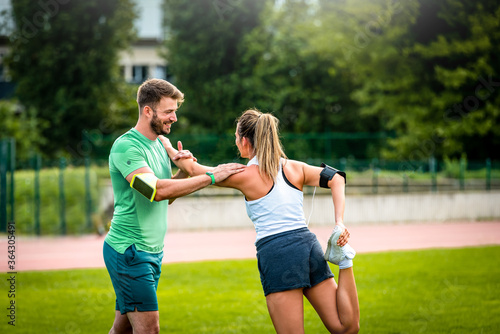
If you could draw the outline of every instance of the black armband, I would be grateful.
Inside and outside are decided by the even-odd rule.
[[[325,188],[329,188],[328,186],[328,182],[332,179],[335,174],[337,173],[343,177],[346,182],[346,173],[338,170],[334,168],[323,163],[322,162],[321,167],[324,167],[320,174],[320,181],[319,183],[320,187]]]

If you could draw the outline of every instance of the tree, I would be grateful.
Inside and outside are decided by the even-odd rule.
[[[298,133],[344,131],[377,131],[381,128],[374,116],[361,117],[356,106],[349,95],[352,88],[349,72],[341,70],[334,70],[334,60],[315,51],[310,42],[314,32],[328,35],[329,31],[318,31],[312,23],[318,20],[320,9],[313,2],[304,0],[292,0],[280,3],[271,0],[251,1],[199,1],[188,2],[177,0],[169,0],[165,11],[172,14],[167,20],[170,36],[166,44],[166,59],[178,85],[186,94],[186,100],[179,115],[179,124],[186,131],[197,134],[211,132],[232,134],[234,130],[234,120],[243,110],[254,107],[266,112],[272,112],[280,119],[285,131]],[[293,151],[308,150],[303,143],[293,145]],[[325,151],[320,147],[314,147],[319,151]]]
[[[280,118],[286,130],[298,133],[337,131],[348,132],[387,132],[395,135],[385,150],[380,143],[366,143],[365,156],[425,161],[431,158],[458,157],[465,153],[469,159],[500,158],[499,65],[500,5],[492,0],[469,1],[447,0],[439,2],[428,0],[313,0],[261,1],[266,5],[257,9],[244,1],[193,1],[169,0],[172,16],[170,20],[171,38],[168,43],[168,60],[181,88],[187,92],[185,116],[179,122],[195,134],[215,130],[219,133],[233,131],[233,118],[249,106],[273,112]],[[254,14],[250,27],[242,23],[244,8]],[[225,4],[223,14],[214,10],[215,4]]]
[[[426,160],[431,157],[460,156],[465,152],[470,159],[500,158],[500,111],[499,107],[500,63],[498,59],[500,40],[500,6],[496,1],[486,0],[468,2],[452,0],[440,2],[426,0],[398,2],[372,1],[371,8],[362,7],[363,0],[351,1],[352,6],[365,9],[364,14],[358,9],[342,7],[352,28],[350,41],[340,40],[338,44],[344,53],[345,67],[351,68],[356,88],[351,96],[358,103],[363,114],[376,116],[382,119],[386,129],[396,131],[397,137],[390,142],[391,148],[385,151],[385,156],[402,160]],[[327,50],[331,55],[338,54],[339,47],[331,47]]]
[[[322,21],[331,15],[325,16],[322,6],[306,0],[289,0],[278,6],[270,5],[262,16],[263,23],[246,38],[249,45],[246,59],[256,64],[251,75],[250,82],[256,93],[254,98],[258,104],[269,110],[274,111],[282,121],[287,130],[298,133],[321,132],[335,132],[378,131],[380,127],[375,117],[360,117],[357,106],[349,96],[353,86],[349,68],[339,66],[337,57],[325,52],[314,42],[322,40],[330,44],[332,34],[343,35],[345,30],[339,23],[326,28]]]
[[[48,126],[34,116],[34,110],[25,110],[19,105],[18,101],[0,100],[0,139],[10,138],[14,138],[16,142],[16,155],[19,159],[24,160],[29,159],[32,153],[32,147],[44,139],[40,137],[40,130]]]
[[[118,74],[118,52],[127,47],[135,35],[133,23],[135,17],[133,0],[79,1],[56,0],[44,1],[17,0],[12,2],[14,30],[11,36],[11,50],[7,63],[12,78],[17,84],[16,96],[29,109],[36,110],[36,116],[43,122],[47,122],[51,125],[41,131],[46,141],[40,144],[40,148],[45,155],[53,156],[62,152],[78,153],[82,138],[82,130],[102,127],[102,122],[114,100],[119,98],[121,81]]]
[[[196,0],[192,1],[176,0],[166,0],[165,12],[168,35],[165,45],[166,60],[178,86],[186,94],[186,100],[179,114],[179,129],[193,133],[205,133],[209,132],[224,133],[234,130],[234,120],[244,109],[249,107],[246,103],[246,87],[244,87],[244,78],[248,76],[252,66],[242,60],[246,47],[243,41],[246,35],[259,24],[259,19],[265,0]]]
[[[424,81],[430,88],[428,99],[429,107],[426,112],[428,116],[435,114],[440,115],[435,121],[430,117],[419,122],[427,127],[431,136],[425,139],[429,145],[436,144],[436,151],[446,156],[458,157],[465,153],[471,159],[500,158],[500,4],[496,1],[486,0],[465,2],[454,0],[447,0],[437,8],[433,2],[423,0],[421,15],[415,25],[416,42],[412,49],[412,54],[422,59],[423,67],[428,73]],[[425,15],[430,15],[435,30],[433,34],[425,33],[426,20]],[[431,16],[434,9],[437,9],[435,16]],[[439,141],[430,138],[434,138],[439,135]]]

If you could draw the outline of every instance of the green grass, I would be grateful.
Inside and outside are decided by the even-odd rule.
[[[357,255],[355,264],[361,310],[361,333],[500,333],[500,282],[500,247],[458,249]],[[162,332],[175,333],[269,333],[273,331],[261,289],[255,260],[164,265],[159,291],[160,311]],[[14,331],[7,323],[7,274],[2,274],[1,282],[3,311],[0,324],[0,333],[107,333],[114,316],[114,294],[106,270],[45,271],[17,273],[16,305],[17,325]],[[84,206],[81,201],[84,197],[83,168],[68,168],[65,175],[67,199],[68,233],[81,233],[84,220]],[[58,172],[55,168],[41,171],[42,195],[42,232],[50,234],[58,234]],[[32,233],[32,215],[33,179],[32,172],[17,172],[16,177],[16,220],[26,222],[22,229],[26,233]],[[306,333],[327,333],[317,316],[306,300],[305,317]],[[100,167],[92,176],[94,202],[97,196],[96,181],[107,176],[107,168]]]
[[[361,310],[361,327],[363,333],[500,333],[500,247],[484,247],[446,250],[434,250],[361,254],[355,259],[355,270]],[[188,263],[164,265],[158,292],[161,328],[163,333],[273,333],[273,327],[268,315],[260,283],[255,260]],[[16,328],[12,331],[4,315],[0,327],[0,333],[107,333],[114,317],[114,295],[106,269],[33,272],[17,273],[16,302]],[[305,300],[305,319],[306,333],[327,333],[310,304]],[[7,314],[7,280],[2,277],[1,284],[3,313]]]

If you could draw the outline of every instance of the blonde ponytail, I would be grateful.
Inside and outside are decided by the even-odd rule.
[[[271,114],[264,114],[256,110],[246,110],[238,120],[238,130],[239,136],[248,138],[253,148],[259,163],[259,171],[262,176],[266,176],[271,179],[275,180],[279,169],[280,158],[286,158],[282,145],[279,138],[279,129],[278,131],[279,120]]]

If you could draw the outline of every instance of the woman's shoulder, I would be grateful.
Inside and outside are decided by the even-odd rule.
[[[283,159],[283,160],[282,164],[285,169],[289,169],[295,172],[302,171],[304,167],[306,164],[305,163],[300,161],[287,159]]]
[[[243,186],[246,186],[247,183],[255,182],[255,178],[260,177],[258,167],[258,165],[250,165],[245,168],[242,172],[234,174],[229,177],[224,181],[223,180],[220,184],[234,188],[239,189]]]
[[[306,164],[300,161],[284,159],[283,164],[283,169],[286,176],[289,181],[296,187],[301,190],[304,184],[304,167]]]
[[[236,174],[234,174],[218,184],[220,186],[234,188],[240,190],[244,194],[247,199],[252,200],[265,196],[265,194],[269,192],[269,190],[272,186],[272,180],[264,180],[260,174],[259,170],[258,165],[251,165],[246,167],[244,171]]]

